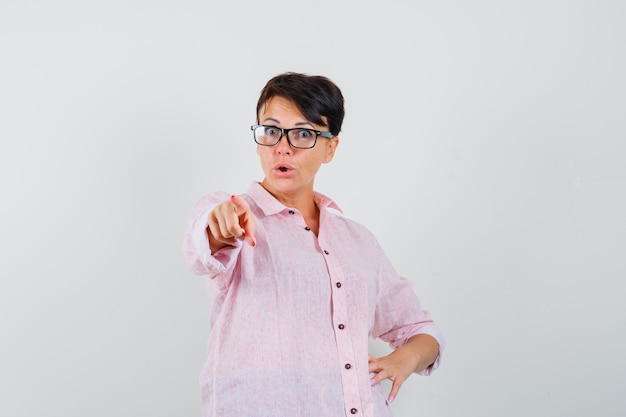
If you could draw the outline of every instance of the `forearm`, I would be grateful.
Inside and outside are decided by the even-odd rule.
[[[398,349],[407,350],[416,360],[416,365],[413,372],[418,373],[423,371],[433,364],[439,355],[439,344],[435,338],[427,334],[418,334],[410,337],[405,345],[399,347]]]

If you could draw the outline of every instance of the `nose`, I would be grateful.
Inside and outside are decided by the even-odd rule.
[[[290,154],[291,152],[291,146],[288,141],[287,136],[286,134],[283,134],[279,140],[279,141],[276,146],[276,152],[280,154]]]

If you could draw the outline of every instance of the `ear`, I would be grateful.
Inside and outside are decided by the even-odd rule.
[[[328,163],[331,162],[334,156],[336,150],[339,144],[339,137],[336,136],[327,141],[326,152],[324,163]]]

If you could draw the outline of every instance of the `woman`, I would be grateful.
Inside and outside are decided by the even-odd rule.
[[[257,105],[257,123],[252,128],[264,176],[260,183],[252,182],[247,194],[233,196],[217,192],[202,198],[195,207],[185,238],[185,256],[193,272],[209,277],[214,294],[207,359],[200,378],[204,417],[304,416],[319,417],[353,416],[391,417],[389,405],[408,376],[413,373],[428,374],[438,365],[443,340],[426,311],[422,309],[409,281],[397,275],[375,239],[366,228],[346,218],[331,199],[314,191],[315,175],[322,164],[331,162],[337,148],[344,114],[343,97],[338,87],[325,77],[286,73],[274,77],[264,87]],[[368,354],[368,337],[383,339],[395,349],[389,356],[374,358]],[[386,378],[393,381],[390,393],[384,398],[379,383]]]

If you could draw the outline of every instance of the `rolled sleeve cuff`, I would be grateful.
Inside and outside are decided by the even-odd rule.
[[[229,273],[233,269],[242,246],[242,241],[237,241],[232,245],[227,246],[212,254],[209,244],[209,239],[205,221],[214,206],[212,206],[206,210],[201,215],[197,217],[196,223],[193,228],[192,237],[193,243],[198,257],[207,270],[209,277],[217,279],[224,275]]]

